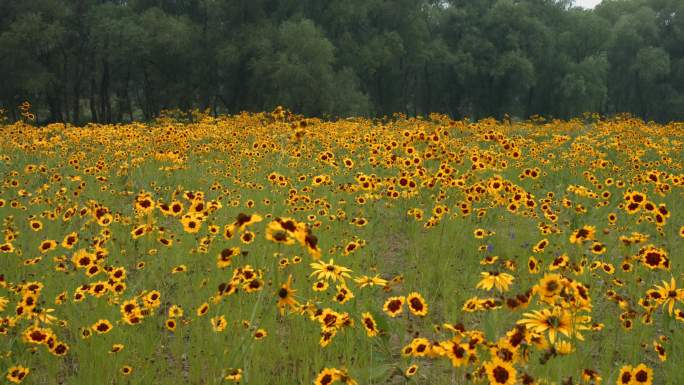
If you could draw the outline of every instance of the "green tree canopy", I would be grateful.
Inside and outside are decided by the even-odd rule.
[[[163,109],[209,109],[214,113],[268,110],[282,104],[295,112],[319,116],[388,115],[397,111],[416,116],[438,111],[456,117],[501,117],[505,114],[524,117],[536,114],[567,118],[589,111],[607,114],[630,112],[643,118],[661,121],[684,120],[684,2],[677,0],[605,0],[593,10],[574,7],[571,0],[300,0],[179,0],[24,0],[20,2],[0,1],[0,106],[17,120],[16,107],[26,99],[31,102],[40,122],[113,122],[155,118]]]

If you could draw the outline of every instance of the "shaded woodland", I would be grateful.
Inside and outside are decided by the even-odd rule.
[[[136,0],[125,1],[85,0],[0,0],[0,106],[11,120],[20,118],[16,106],[28,99],[40,122],[102,123],[150,120],[166,109],[207,109],[213,113],[272,110],[277,104],[310,116],[388,115],[397,111],[414,116],[436,111],[456,117],[526,117],[537,114],[568,119],[589,110],[607,115],[624,112],[655,121],[684,120],[684,0],[607,0],[591,11],[572,6],[572,1],[536,0]]]

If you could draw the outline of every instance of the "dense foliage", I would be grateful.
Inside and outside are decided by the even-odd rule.
[[[19,117],[16,106],[28,99],[35,106],[39,121],[114,122],[154,118],[164,109],[210,109],[213,113],[270,110],[280,103],[299,113],[318,116],[362,115],[377,116],[398,112],[414,115],[441,112],[455,117],[512,116],[524,117],[536,114],[568,118],[589,110],[604,113],[629,112],[648,120],[684,120],[684,3],[680,0],[606,0],[593,11],[574,7],[571,0],[261,0],[1,0],[0,5],[0,104],[14,120]]]

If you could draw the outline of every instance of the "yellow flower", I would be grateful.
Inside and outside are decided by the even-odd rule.
[[[272,242],[281,243],[287,245],[291,245],[296,243],[296,239],[293,232],[288,231],[279,221],[273,221],[268,224],[266,231],[266,238]]]
[[[224,376],[224,380],[234,382],[240,382],[242,378],[242,373],[243,373],[242,369],[229,369],[227,372],[226,376]]]
[[[569,239],[570,243],[582,243],[586,241],[593,240],[595,235],[595,230],[596,230],[595,226],[585,226],[582,228],[574,231],[571,235]]]
[[[343,266],[339,266],[335,265],[332,258],[328,263],[322,262],[314,262],[309,265],[315,270],[309,275],[311,276],[316,275],[316,280],[331,280],[335,281],[339,280],[344,282],[344,278],[351,278],[350,274],[351,270]]]
[[[339,379],[336,369],[324,368],[319,374],[314,381],[315,385],[327,385],[331,384]]]
[[[373,337],[377,335],[379,331],[377,327],[377,324],[370,312],[364,312],[362,315],[362,324],[366,332],[369,337]]]
[[[616,385],[632,385],[633,383],[632,367],[627,365],[628,366],[623,366],[620,370],[616,383]]]
[[[413,293],[408,294],[406,298],[407,303],[408,307],[412,314],[422,317],[426,316],[428,312],[428,306],[424,299],[420,294],[416,292],[411,292]]]
[[[198,308],[197,308],[196,312],[197,316],[203,316],[207,313],[209,308],[209,304],[206,302],[205,302]]]
[[[396,317],[401,313],[403,309],[403,305],[405,301],[405,297],[401,296],[394,296],[396,297],[391,297],[387,299],[383,306],[383,310],[391,317]]]
[[[197,214],[184,214],[181,219],[181,223],[185,232],[193,234],[199,232],[202,224],[201,219],[203,217]]]
[[[356,278],[354,278],[354,280],[360,288],[362,288],[368,286],[374,286],[376,285],[385,287],[388,283],[388,281],[379,277],[379,274],[377,274],[373,277],[365,276],[360,276]]]
[[[671,280],[669,284],[665,281],[663,281],[663,286],[656,286],[660,295],[660,297],[657,301],[663,305],[663,308],[668,307],[668,311],[671,316],[675,305],[677,301],[684,302],[684,289],[676,289],[676,282],[674,278],[675,277],[671,277]]]
[[[559,307],[554,307],[552,310],[546,309],[539,311],[534,311],[530,313],[524,313],[524,318],[518,321],[517,324],[525,325],[528,330],[538,333],[545,333],[547,330],[549,334],[549,341],[553,344],[556,339],[557,333],[561,333],[570,338],[572,331],[572,321],[571,314],[567,311]]]
[[[29,368],[20,365],[18,366],[14,366],[9,368],[6,376],[7,380],[13,383],[18,384],[22,382],[30,372]]]
[[[416,374],[418,369],[418,366],[415,364],[413,364],[406,369],[405,374],[408,377],[410,377]]]
[[[177,326],[177,322],[175,319],[171,318],[170,318],[165,321],[165,327],[170,331],[175,331]]]
[[[647,366],[645,364],[641,363],[632,370],[633,382],[634,385],[652,385],[653,381],[653,370]]]
[[[112,325],[109,321],[105,319],[100,319],[102,320],[99,320],[91,326],[91,329],[99,334],[103,334],[107,333],[111,330],[113,326]]]
[[[513,283],[514,277],[508,273],[490,272],[481,272],[481,276],[482,278],[476,287],[486,290],[490,290],[495,287],[499,292],[505,292],[509,290],[509,286]]]
[[[168,316],[171,318],[179,318],[183,316],[183,309],[179,306],[174,304],[174,305],[171,306],[168,311]]]
[[[264,338],[268,335],[267,331],[264,329],[257,329],[254,334],[254,339],[259,340],[263,339]]]
[[[485,362],[484,366],[490,385],[514,385],[516,382],[517,371],[512,364],[503,361],[497,358],[496,358],[491,361]]]
[[[567,341],[557,341],[554,345],[554,349],[558,354],[565,355],[569,354],[575,350],[575,349],[571,343]]]
[[[221,332],[225,329],[227,325],[227,321],[223,315],[219,315],[221,316],[211,317],[211,322],[212,328],[214,332]]]

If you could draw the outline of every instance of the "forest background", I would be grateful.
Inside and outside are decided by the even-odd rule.
[[[588,111],[611,115],[625,111],[644,119],[662,122],[684,119],[684,2],[680,0],[606,0],[593,9],[585,9],[565,0],[131,0],[0,0],[0,106],[11,121],[21,118],[17,106],[28,99],[39,122],[104,123],[154,119],[164,109],[207,110],[214,114],[272,110],[277,104],[307,116],[338,117],[357,115],[377,117],[397,112],[415,116],[439,111],[455,118],[512,117],[524,118],[537,114],[549,117],[572,118]]]

